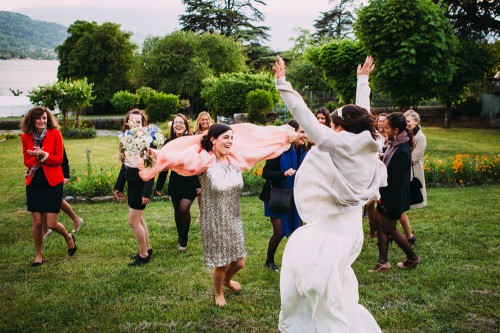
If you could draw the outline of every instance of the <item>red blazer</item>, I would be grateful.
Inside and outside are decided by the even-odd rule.
[[[48,129],[43,144],[42,149],[49,154],[48,158],[41,164],[46,178],[50,186],[55,186],[64,181],[64,177],[61,165],[63,160],[63,141],[61,133],[58,129]],[[21,139],[22,139],[24,162],[26,167],[30,168],[40,163],[36,158],[28,154],[26,150],[34,150],[34,143],[31,134],[23,133]],[[26,186],[30,184],[32,177],[26,178]]]

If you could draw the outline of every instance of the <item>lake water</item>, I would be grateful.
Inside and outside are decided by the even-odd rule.
[[[48,83],[52,83],[57,81],[57,70],[60,62],[56,60],[21,60],[15,59],[13,60],[0,60],[0,96],[13,96],[9,89],[22,91],[22,95],[27,95],[29,90],[31,90],[36,87]]]

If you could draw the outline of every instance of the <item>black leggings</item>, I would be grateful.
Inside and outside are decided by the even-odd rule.
[[[188,240],[188,236],[190,225],[191,219],[190,208],[192,204],[192,201],[188,199],[184,199],[176,200],[172,199],[174,210],[174,216],[177,230],[178,234],[178,243],[180,247],[187,247]]]

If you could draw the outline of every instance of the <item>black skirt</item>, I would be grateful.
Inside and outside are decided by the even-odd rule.
[[[177,201],[183,199],[187,199],[192,201],[197,197],[196,189],[201,187],[198,176],[184,176],[180,175],[173,171],[171,171],[170,176],[167,193],[172,199]]]
[[[63,196],[63,182],[55,186],[50,186],[46,178],[42,166],[36,170],[36,171],[30,183],[26,188],[27,202],[27,211],[34,212],[59,213],[61,208],[61,204]]]
[[[125,170],[125,177],[128,185],[127,190],[127,195],[128,203],[129,207],[138,210],[144,210],[146,206],[142,204],[142,200],[145,183],[140,177],[138,168],[133,168],[127,167]]]

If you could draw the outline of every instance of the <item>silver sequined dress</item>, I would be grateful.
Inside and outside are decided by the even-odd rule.
[[[221,267],[246,256],[240,205],[240,197],[243,187],[243,180],[241,171],[230,165],[225,165],[216,161],[206,172],[199,175],[201,186],[201,230],[203,246],[204,250],[205,262],[208,267]]]

